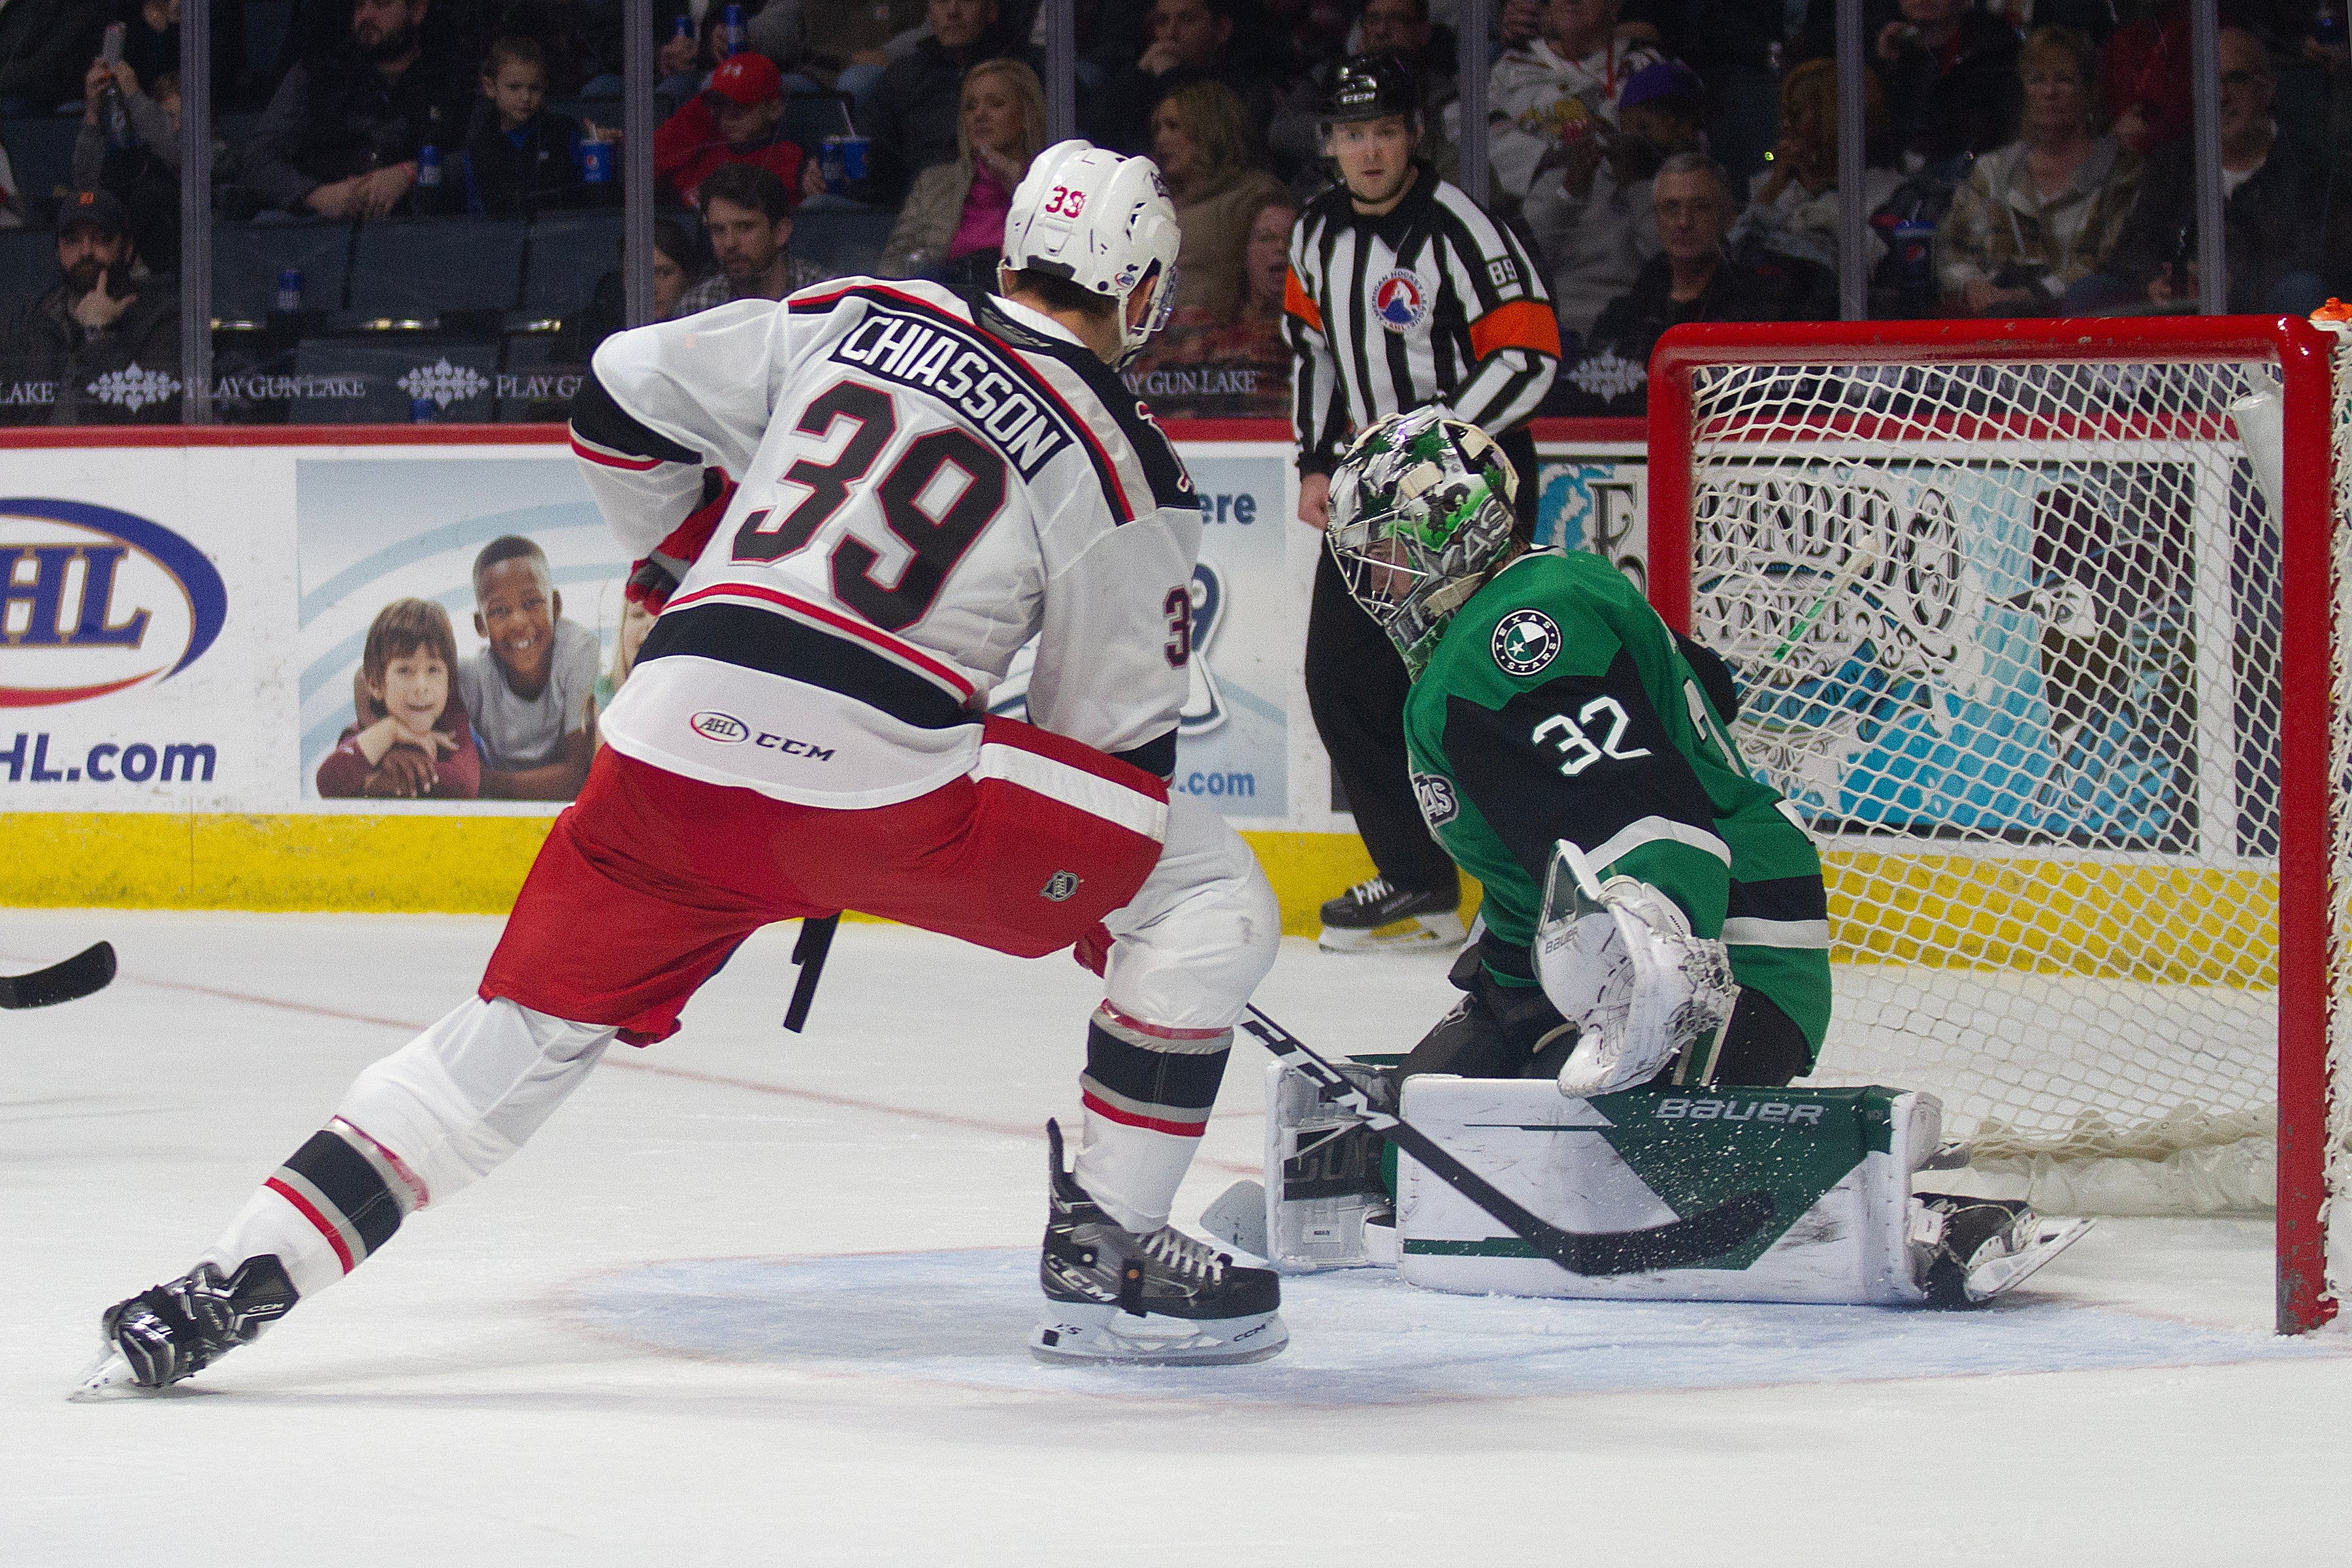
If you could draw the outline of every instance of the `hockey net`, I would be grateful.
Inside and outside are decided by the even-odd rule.
[[[2318,1230],[2346,1142],[2326,1093],[2332,1033],[2352,1037],[2352,832],[2330,808],[2329,779],[2352,781],[2352,731],[2333,694],[2351,674],[2329,628],[2352,582],[2352,404],[2334,368],[2336,335],[2298,321],[2236,318],[1997,324],[1958,322],[1682,328],[1663,342],[1652,371],[1650,587],[1662,613],[1726,655],[1742,688],[1737,732],[1750,764],[1795,805],[1822,847],[1830,889],[1837,1009],[1813,1083],[1876,1082],[1936,1091],[1981,1182],[2058,1213],[2279,1212],[2283,1326],[2305,1327],[2332,1313]]]

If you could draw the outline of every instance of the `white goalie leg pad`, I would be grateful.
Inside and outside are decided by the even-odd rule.
[[[1268,1257],[1266,1188],[1258,1181],[1244,1179],[1234,1183],[1202,1212],[1200,1228],[1209,1236],[1252,1257],[1263,1258]]]
[[[1648,1081],[1698,1039],[1722,1027],[1738,994],[1722,942],[1693,936],[1684,911],[1656,888],[1624,876],[1600,882],[1578,846],[1559,840],[1548,872],[1535,948],[1537,976],[1547,996],[1580,1035],[1559,1077],[1559,1092],[1574,1100],[1613,1092]]]
[[[1590,1100],[1562,1099],[1545,1079],[1475,1079],[1428,1074],[1407,1080],[1402,1115],[1543,1221],[1582,1237],[1622,1236],[1672,1226],[1736,1195],[1760,1191],[1773,1199],[1769,1217],[1702,1261],[1615,1274],[1578,1275],[1556,1264],[1408,1154],[1400,1159],[1398,1225],[1404,1279],[1425,1288],[1462,1293],[1619,1300],[1757,1301],[1909,1306],[1924,1301],[1908,1235],[1912,1171],[1937,1148],[1941,1112],[1932,1095],[1882,1088],[1641,1089]]]
[[[1326,1099],[1307,1075],[1273,1061],[1266,1068],[1267,1112],[1262,1246],[1255,1250],[1284,1273],[1355,1267],[1393,1259],[1393,1247],[1380,1248],[1383,1237],[1368,1235],[1368,1226],[1392,1221],[1393,1205],[1381,1180],[1381,1141],[1355,1116]],[[1371,1079],[1377,1070],[1341,1061],[1341,1071]]]

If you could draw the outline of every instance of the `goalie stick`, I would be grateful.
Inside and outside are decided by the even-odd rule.
[[[116,975],[116,956],[110,943],[102,941],[74,956],[46,968],[18,976],[0,976],[0,1009],[26,1009],[56,1005],[86,996],[106,986]]]
[[[1382,1137],[1394,1143],[1559,1267],[1581,1276],[1609,1276],[1686,1267],[1723,1255],[1755,1237],[1774,1215],[1771,1195],[1761,1190],[1740,1194],[1705,1212],[1653,1227],[1625,1232],[1576,1233],[1553,1226],[1514,1201],[1411,1123],[1372,1104],[1368,1093],[1253,1004],[1241,1026],[1286,1066],[1301,1072]]]

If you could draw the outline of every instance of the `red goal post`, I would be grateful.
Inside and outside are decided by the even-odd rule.
[[[2347,1170],[2331,1082],[2352,1033],[2347,834],[2329,781],[2352,778],[2352,717],[2336,633],[2352,475],[2352,405],[2339,388],[2336,332],[2294,318],[1689,325],[1665,334],[1650,369],[1648,593],[1667,622],[1718,645],[1743,675],[1742,747],[1809,820],[1829,865],[1841,1009],[1822,1064],[1823,1079],[1865,1075],[1943,1094],[1954,1126],[2049,1206],[2156,1213],[2240,1208],[2263,1201],[2274,1148],[2279,1330],[2303,1331],[2336,1313],[2325,1217]]]

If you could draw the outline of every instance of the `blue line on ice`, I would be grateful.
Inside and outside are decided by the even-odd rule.
[[[1267,1405],[1377,1405],[1624,1391],[1717,1388],[2213,1363],[2344,1353],[2309,1342],[2178,1323],[2021,1292],[2021,1299],[1973,1313],[1757,1304],[1613,1302],[1448,1296],[1414,1289],[1387,1270],[1360,1269],[1285,1279],[1291,1348],[1270,1363],[1224,1369],[1061,1368],[1036,1363],[1024,1346],[1041,1308],[1034,1250],[995,1248],[812,1258],[675,1260],[595,1276],[568,1288],[563,1306],[582,1323],[657,1350],[796,1367],[806,1371],[1042,1392],[1171,1394]]]

